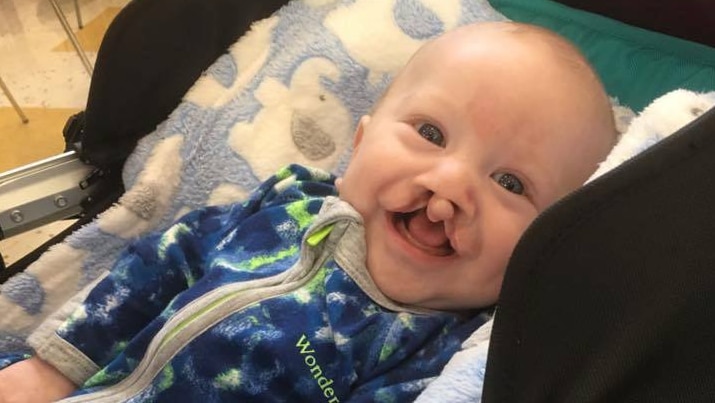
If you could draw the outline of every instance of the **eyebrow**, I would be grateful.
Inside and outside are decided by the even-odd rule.
[[[439,91],[428,88],[425,90],[411,90],[399,98],[401,108],[402,107],[409,107],[416,104],[420,109],[439,108],[436,112],[447,111],[456,111],[458,106],[450,98],[439,93]],[[429,105],[423,107],[422,104],[429,102]]]

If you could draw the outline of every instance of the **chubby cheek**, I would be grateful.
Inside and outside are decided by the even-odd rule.
[[[369,203],[370,199],[365,195],[369,195],[371,191],[368,184],[359,177],[349,176],[347,171],[346,176],[340,179],[342,179],[338,188],[338,196],[344,201],[348,203],[364,218],[369,211]]]
[[[368,254],[367,266],[374,283],[385,296],[394,301],[403,304],[420,304],[424,298],[425,291],[421,289],[421,284],[413,282],[408,273],[399,271],[399,269],[406,270],[402,266],[386,265],[384,261],[373,261]]]
[[[354,159],[346,170],[343,176],[336,181],[339,197],[343,200],[349,203],[359,211],[358,207],[360,199],[359,195],[364,193],[366,189],[362,189],[365,185],[360,173],[360,168],[356,165]]]
[[[366,260],[366,266],[373,280],[382,293],[392,300],[402,303],[413,303],[422,294],[419,290],[421,281],[413,277],[411,268],[405,266],[404,262],[397,260],[394,254],[390,252],[384,230],[371,225],[370,220],[366,220],[366,243],[367,247]]]
[[[375,215],[380,212],[380,206],[384,207],[391,206],[390,201],[399,197],[407,192],[400,190],[395,190],[395,180],[390,179],[392,172],[385,169],[375,168],[376,165],[369,164],[351,163],[341,180],[338,189],[340,198],[347,202],[361,214],[364,219]]]

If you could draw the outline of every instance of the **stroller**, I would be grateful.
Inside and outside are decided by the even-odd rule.
[[[522,238],[509,265],[496,311],[484,387],[484,401],[713,401],[715,367],[708,358],[715,350],[712,304],[709,295],[715,288],[713,241],[715,190],[711,172],[715,172],[715,111],[710,110],[672,136],[563,200],[538,218]],[[63,214],[82,217],[69,233],[82,226],[86,233],[72,236],[39,259],[50,243],[1,273],[5,284],[0,293],[24,310],[0,324],[0,334],[16,345],[50,313],[43,304],[33,304],[40,293],[19,293],[34,277],[32,265],[60,267],[77,259],[101,269],[82,271],[80,285],[90,284],[114,256],[85,258],[63,247],[91,243],[92,219],[123,197],[126,206],[137,193],[123,196],[125,190],[145,185],[138,163],[149,161],[174,130],[189,133],[207,120],[223,118],[217,114],[200,115],[192,106],[204,99],[200,91],[187,92],[197,80],[219,82],[226,94],[232,80],[254,65],[248,62],[264,56],[241,46],[232,47],[235,58],[246,57],[246,64],[212,63],[255,22],[296,4],[285,1],[187,0],[144,0],[130,3],[111,25],[99,52],[86,111],[70,120],[64,132],[69,155],[63,157],[80,170],[78,186],[83,192]],[[531,0],[472,1],[490,5],[499,13],[471,14],[454,24],[480,18],[506,18],[549,26],[579,44],[603,76],[608,91],[618,94],[619,101],[638,111],[666,90],[683,87],[698,91],[715,91],[715,6],[704,0],[658,2],[605,0],[600,2]],[[680,49],[668,66],[670,74],[639,78],[641,65],[629,71],[613,54],[620,54],[629,64],[632,47],[606,51],[596,46],[611,29],[618,35],[628,30],[656,50],[673,45]],[[146,228],[111,227],[122,241],[149,227],[162,227],[180,212],[226,194],[210,189],[190,190],[180,182],[177,187],[182,206],[163,210],[160,219],[152,215],[164,205],[140,202],[130,212],[142,218]],[[359,68],[360,81],[336,75],[328,68],[322,71],[321,86],[368,93],[367,99],[338,99],[351,107],[344,126],[349,128],[389,80],[390,67],[371,77]],[[263,170],[232,172],[229,181],[244,189],[258,182]],[[222,93],[213,99],[214,105],[259,118]],[[348,153],[332,152],[325,168],[339,171]],[[266,105],[281,85],[253,93]],[[192,144],[206,148],[214,133],[206,133]],[[37,169],[13,174],[32,182]],[[0,230],[10,235],[15,227],[0,219]],[[394,9],[413,4],[428,2],[395,0]],[[433,32],[421,26],[416,35],[428,38]],[[341,65],[332,54],[327,57],[344,71],[355,67]],[[357,7],[370,3],[358,0],[342,2]],[[205,183],[200,171],[190,184]],[[65,303],[66,299],[53,301],[53,311]],[[327,51],[319,45],[311,44],[316,53]],[[35,222],[58,218],[56,212]],[[468,0],[448,2],[457,7]],[[204,194],[198,202],[192,191]],[[177,175],[184,182],[187,170]]]

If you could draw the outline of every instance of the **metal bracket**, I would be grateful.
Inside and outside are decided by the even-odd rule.
[[[95,168],[80,161],[75,151],[71,151],[12,170],[0,174],[0,239],[18,234],[54,221],[71,217],[82,213],[82,201],[89,196],[94,184],[87,181],[95,170]]]

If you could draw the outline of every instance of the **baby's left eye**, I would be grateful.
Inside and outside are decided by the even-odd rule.
[[[424,138],[428,141],[440,147],[444,147],[445,143],[444,135],[439,128],[429,123],[425,123],[417,125],[417,132]]]
[[[525,192],[525,188],[522,182],[519,178],[512,174],[508,173],[498,173],[491,176],[497,183],[508,191],[522,196]]]

